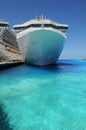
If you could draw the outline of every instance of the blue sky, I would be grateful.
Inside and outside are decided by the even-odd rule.
[[[18,24],[25,22],[42,14],[46,15],[46,17],[52,20],[56,21],[60,23],[65,23],[69,25],[69,29],[67,33],[68,38],[66,40],[64,48],[60,58],[71,59],[81,59],[86,58],[86,1],[84,0],[0,0],[0,19],[2,19],[9,22],[12,28],[13,25]]]

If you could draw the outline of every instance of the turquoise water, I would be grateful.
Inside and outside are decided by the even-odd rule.
[[[9,69],[0,72],[0,130],[86,130],[86,61],[72,60],[67,61],[67,60],[63,61],[59,60],[57,65],[55,65],[44,67],[36,67],[23,65]]]

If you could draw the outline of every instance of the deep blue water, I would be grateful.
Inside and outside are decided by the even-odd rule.
[[[0,130],[86,130],[86,61],[78,60],[59,60],[57,64],[55,65],[48,66],[44,67],[39,67],[22,65],[20,66],[4,70],[5,71],[0,71]]]

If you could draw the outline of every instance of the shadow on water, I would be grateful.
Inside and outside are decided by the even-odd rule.
[[[50,72],[54,72],[63,73],[72,72],[76,70],[77,72],[78,67],[80,67],[79,63],[71,61],[70,59],[70,61],[68,60],[69,61],[63,60],[64,61],[60,60],[55,64],[54,64],[43,66],[38,66],[30,65],[26,65],[27,67],[30,66],[29,67],[41,70]]]
[[[0,104],[0,130],[12,130],[11,126],[10,128],[8,121],[9,123],[9,120],[6,113],[3,111],[3,106],[4,105]]]
[[[29,65],[25,64],[12,68],[4,70],[1,72],[0,72],[2,75],[6,75],[5,76],[9,74],[9,75],[13,75],[13,77],[18,76],[18,77],[25,76],[25,77],[28,76],[32,75],[34,76],[41,75],[41,77],[44,73],[44,75],[47,74],[45,75],[52,73],[58,74],[61,73],[71,73],[75,72],[73,73],[78,72],[76,73],[81,72],[86,72],[86,62],[81,60],[58,60],[56,64],[49,65],[45,66],[41,66]]]

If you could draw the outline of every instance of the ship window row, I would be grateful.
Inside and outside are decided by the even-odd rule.
[[[0,23],[0,27],[8,27],[9,25],[8,24],[4,24]]]
[[[4,30],[3,34],[1,35],[4,36],[8,37],[14,40],[16,40],[16,37],[7,30]]]
[[[3,39],[8,39],[8,40],[13,42],[14,40],[12,38],[8,37],[5,37],[4,35]]]
[[[16,41],[17,40],[10,37],[6,36],[1,37],[4,39],[6,39],[12,42]]]
[[[10,33],[10,31],[6,29],[5,32],[6,33],[9,35],[14,36],[15,36],[12,32],[12,30]]]
[[[3,37],[3,39],[5,39],[9,41],[14,42],[14,40],[8,37]]]
[[[10,41],[7,39],[3,38],[3,42],[5,42],[7,44],[12,45],[16,47],[18,47],[17,43],[14,41]]]
[[[26,29],[32,27],[51,27],[55,29],[68,29],[68,27],[57,26],[52,24],[33,24],[23,27],[14,27],[15,31],[16,30],[20,29],[18,30],[22,29]]]
[[[16,40],[16,38],[11,36],[12,35],[7,35],[5,32],[2,36],[2,37],[6,37],[13,40]]]
[[[1,35],[1,37],[7,37],[13,40],[16,40],[16,37],[12,35],[7,33],[8,32],[3,32]]]
[[[6,31],[5,29],[2,35],[2,38],[5,43],[12,45],[16,47],[17,47],[17,44],[16,37],[12,34],[6,29]]]

